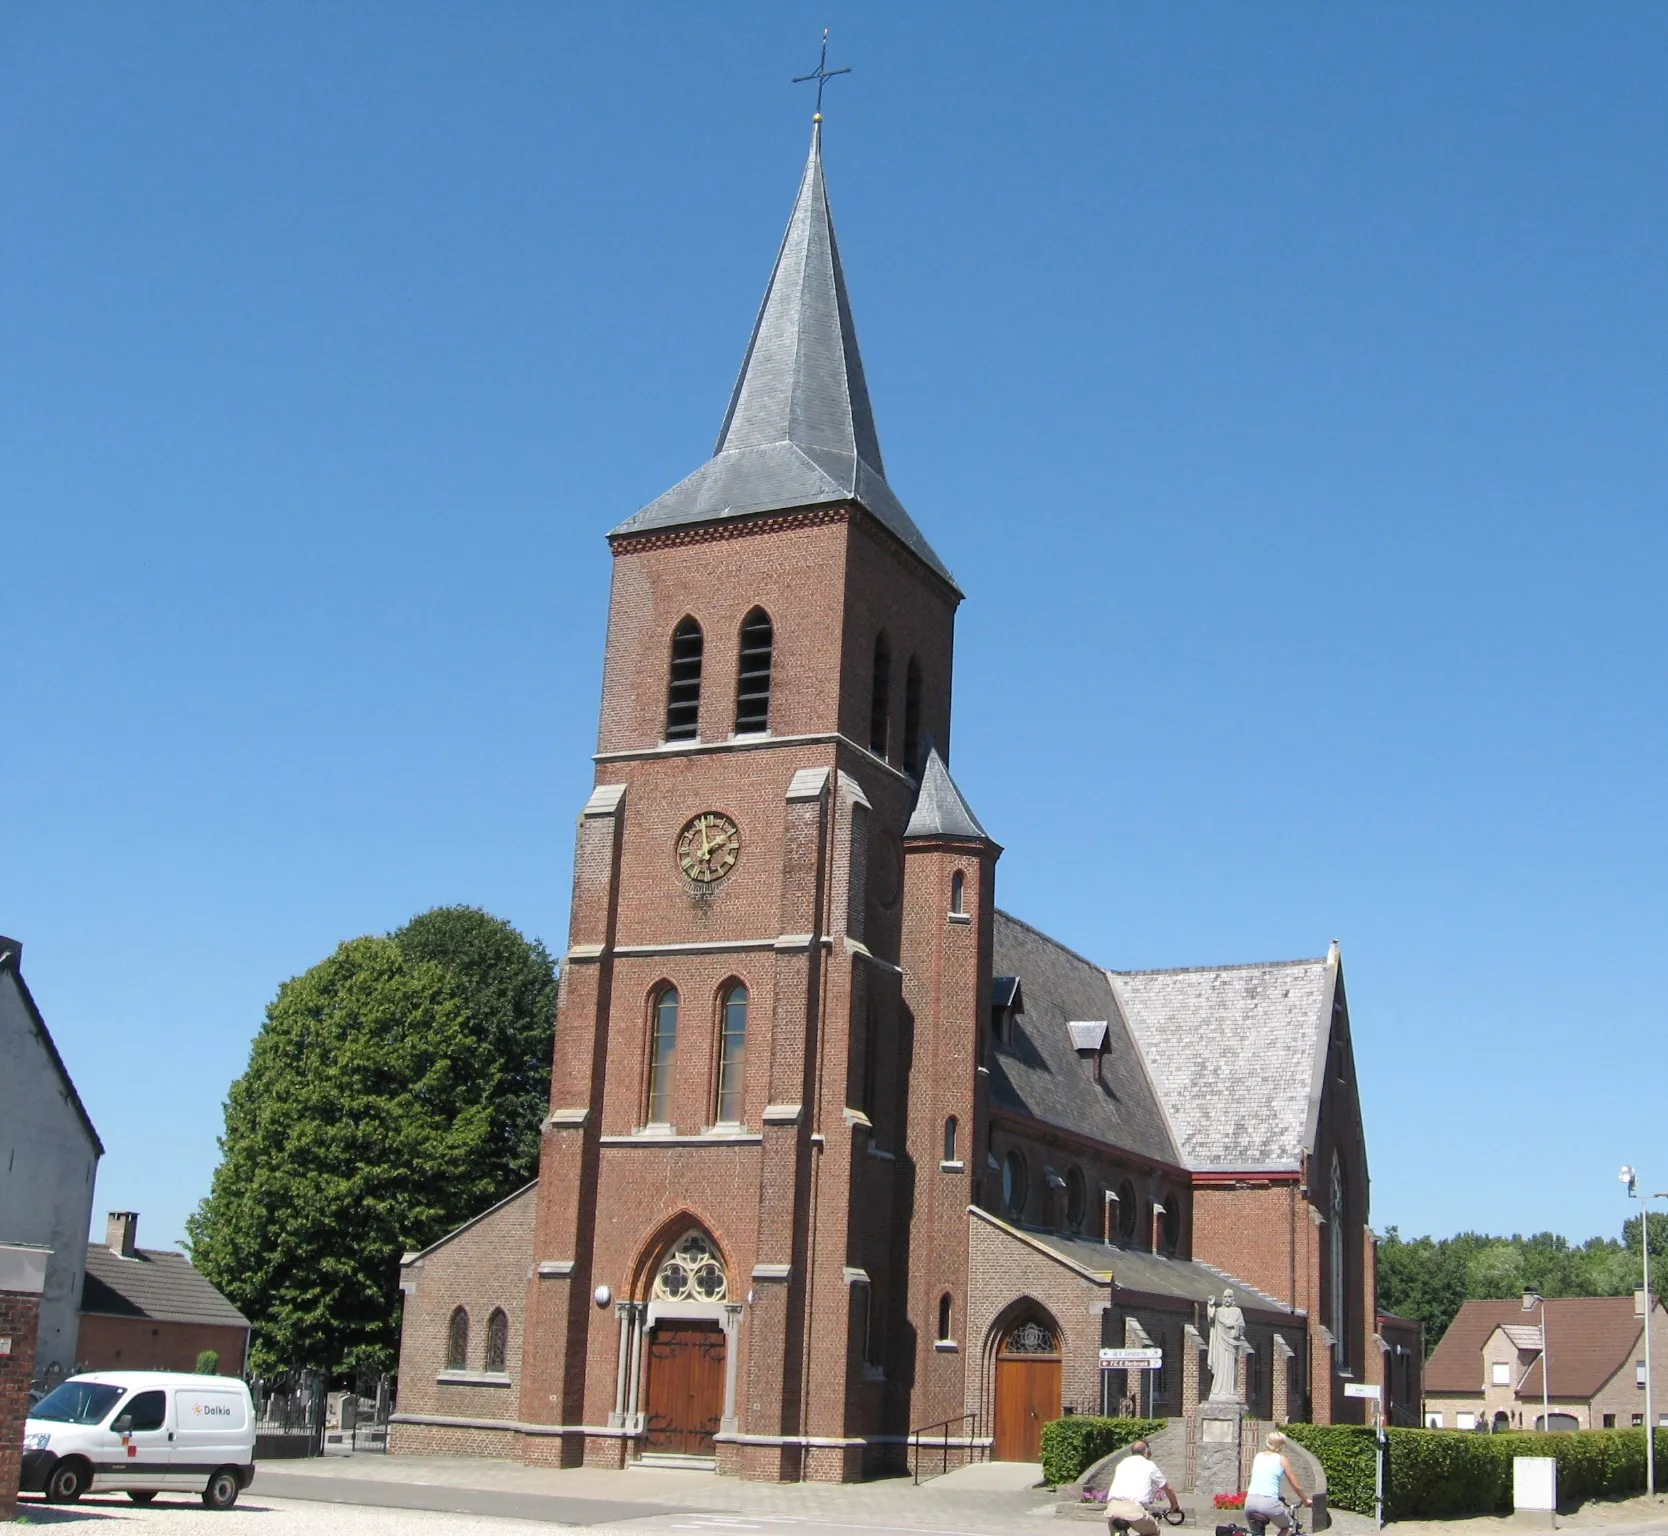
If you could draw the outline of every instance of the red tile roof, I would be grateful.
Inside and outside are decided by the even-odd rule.
[[[1564,1399],[1589,1399],[1628,1361],[1640,1342],[1643,1321],[1634,1314],[1634,1298],[1630,1296],[1559,1298],[1546,1300],[1547,1353],[1550,1358],[1550,1397]],[[1427,1394],[1483,1393],[1485,1386],[1482,1346],[1497,1327],[1504,1325],[1538,1327],[1542,1318],[1540,1305],[1525,1313],[1520,1299],[1466,1301],[1426,1363],[1424,1379]],[[1538,1355],[1516,1393],[1525,1400],[1542,1396],[1541,1363]]]

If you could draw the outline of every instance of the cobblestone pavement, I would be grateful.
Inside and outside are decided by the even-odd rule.
[[[89,1496],[73,1506],[49,1506],[28,1498],[20,1499],[18,1531],[33,1526],[63,1529],[64,1536],[131,1533],[135,1536],[210,1536],[352,1536],[508,1536],[531,1529],[527,1521],[372,1506],[323,1505],[308,1501],[260,1500],[245,1496],[231,1512],[207,1511],[194,1495],[164,1495],[149,1507],[137,1507],[120,1494],[104,1498]]]
[[[583,1536],[915,1536],[1102,1536],[1099,1522],[1058,1521],[1049,1492],[1033,1486],[1040,1469],[1001,1464],[969,1468],[915,1487],[907,1478],[856,1484],[750,1484],[705,1473],[538,1469],[470,1458],[367,1458],[262,1466],[252,1487],[232,1512],[208,1512],[193,1495],[162,1495],[154,1505],[141,1509],[120,1495],[89,1497],[74,1507],[50,1506],[25,1498],[19,1513],[31,1524],[77,1526],[91,1536],[99,1526],[131,1526],[138,1532],[193,1532],[200,1536],[295,1536],[315,1532],[331,1536],[510,1536],[533,1523],[583,1528]],[[1590,1504],[1558,1520],[1559,1529],[1594,1536],[1668,1536],[1668,1496]],[[1475,1517],[1462,1520],[1399,1522],[1394,1536],[1525,1536],[1530,1528],[1507,1518]],[[1184,1499],[1191,1517],[1175,1536],[1212,1536],[1216,1511]],[[1332,1529],[1339,1536],[1372,1536],[1369,1517],[1337,1511]]]

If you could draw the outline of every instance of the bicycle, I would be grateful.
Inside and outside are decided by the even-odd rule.
[[[1186,1518],[1185,1510],[1149,1507],[1149,1514],[1153,1517],[1173,1526],[1183,1524]],[[1114,1516],[1108,1520],[1111,1536],[1129,1536],[1133,1523],[1122,1517]]]
[[[1217,1525],[1215,1536],[1266,1536],[1270,1522],[1268,1517],[1247,1514],[1247,1525],[1225,1524]],[[1306,1536],[1301,1516],[1302,1504],[1294,1504],[1283,1498],[1279,1501],[1292,1520],[1285,1536]]]

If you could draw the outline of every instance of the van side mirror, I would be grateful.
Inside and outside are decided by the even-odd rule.
[[[132,1432],[132,1415],[124,1413],[115,1419],[111,1426],[112,1431],[119,1434]]]

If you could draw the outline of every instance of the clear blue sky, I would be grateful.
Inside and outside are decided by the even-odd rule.
[[[1641,4],[725,5],[20,3],[0,24],[0,504],[3,529],[0,917],[107,1145],[97,1206],[139,1208],[144,1242],[171,1242],[209,1183],[223,1098],[277,985],[352,937],[440,903],[475,902],[562,948],[573,818],[590,785],[611,526],[695,467],[710,448],[804,157],[818,28],[834,26],[825,159],[891,481],[962,583],[954,769],[1004,854],[1001,903],[1110,966],[1143,967],[1309,956],[1342,941],[1371,1143],[1375,1226],[1615,1232],[1627,1210],[1614,1169],[1631,1160],[1668,1189],[1663,1113],[1664,623],[1668,277],[1668,7]]]

